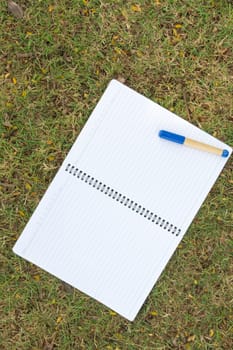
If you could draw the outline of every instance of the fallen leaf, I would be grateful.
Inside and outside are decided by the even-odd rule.
[[[8,8],[9,12],[11,12],[14,16],[18,18],[22,18],[24,13],[23,12],[22,8],[16,3],[14,1],[8,0]]]
[[[3,122],[3,125],[8,128],[10,129],[14,126],[7,120]]]
[[[155,316],[159,315],[158,314],[156,311],[152,311],[151,310],[150,315]]]
[[[56,158],[52,155],[48,156],[48,161],[52,161]]]
[[[34,280],[38,282],[39,280],[40,282],[40,275],[36,274],[38,275],[34,275],[33,278]]]
[[[126,79],[122,76],[118,76],[117,80],[121,82],[123,85],[125,83]]]
[[[214,330],[212,329],[210,329],[209,334],[210,337],[213,337],[214,335]]]
[[[49,12],[53,12],[55,8],[53,5],[49,5],[48,10]]]
[[[136,4],[131,6],[132,11],[137,12],[141,12],[141,8],[140,5]]]
[[[25,186],[26,190],[30,191],[32,187],[29,183],[26,183]]]
[[[194,335],[190,335],[187,340],[189,342],[193,342],[195,340],[196,336]]]
[[[63,317],[59,316],[56,321],[56,323],[61,323],[62,319],[62,318]]]
[[[110,310],[109,313],[111,316],[116,316],[117,315],[116,312]]]

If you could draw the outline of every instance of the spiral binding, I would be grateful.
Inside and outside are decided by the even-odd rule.
[[[181,229],[180,229],[163,218],[152,212],[128,197],[117,191],[105,184],[83,171],[71,164],[67,164],[65,171],[91,186],[109,197],[130,209],[140,215],[147,219],[156,225],[158,225],[165,230],[177,236],[181,233]]]

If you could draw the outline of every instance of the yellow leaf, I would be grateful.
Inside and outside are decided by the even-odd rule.
[[[13,84],[17,84],[17,80],[14,76],[12,79]]]
[[[151,310],[150,315],[155,316],[159,315],[158,314],[156,311],[152,311]]]
[[[194,283],[196,285],[198,285],[198,282],[195,278]]]
[[[116,316],[117,315],[116,312],[110,310],[109,313],[111,316]]]
[[[34,280],[38,282],[39,280],[40,282],[40,275],[36,274],[38,275],[34,275],[33,278]]]
[[[56,304],[56,299],[52,299],[51,304],[54,304],[52,305]]]
[[[6,73],[4,77],[5,77],[6,80],[10,75],[9,71],[8,73]]]
[[[137,49],[136,54],[138,57],[142,57],[143,55],[144,54],[140,51],[138,50]]]
[[[179,29],[182,28],[182,24],[178,23],[176,25],[175,23],[175,28]]]
[[[48,71],[44,68],[41,68],[41,72],[44,74],[48,73],[46,72]]]
[[[21,217],[24,217],[25,215],[25,213],[21,210],[18,211],[18,212]]]
[[[123,52],[124,51],[120,48],[116,47],[114,49],[117,54],[121,55]]]
[[[135,12],[141,12],[141,8],[140,5],[136,4],[135,4],[131,6],[131,10]]]
[[[63,317],[59,316],[56,321],[56,323],[61,323],[62,319],[62,318]]]
[[[48,161],[52,161],[56,158],[55,157],[51,155],[49,156],[48,157]]]
[[[185,54],[184,51],[180,51],[179,54],[179,56],[183,58],[184,56],[185,58]]]
[[[23,90],[22,93],[22,97],[26,97],[27,93],[27,91]]]
[[[49,5],[48,10],[50,12],[54,11],[54,7],[55,8],[53,5]]]
[[[47,142],[47,145],[52,145],[53,143],[53,141],[51,140],[47,140],[46,144]]]
[[[212,329],[210,329],[209,334],[210,337],[213,337],[214,335],[214,330]]]
[[[32,187],[29,183],[26,183],[25,186],[26,190],[30,191]]]
[[[171,29],[173,30],[173,34],[175,37],[179,37],[177,36],[179,35],[176,29],[175,28]]]
[[[187,340],[189,341],[187,342],[193,342],[195,340],[196,336],[194,335],[190,335]]]
[[[26,37],[28,37],[32,35],[32,32],[26,32]]]

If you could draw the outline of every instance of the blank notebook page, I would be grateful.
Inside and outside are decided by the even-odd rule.
[[[112,80],[73,146],[16,244],[14,252],[96,299],[130,320],[134,319],[146,298],[180,241],[225,164],[227,159],[215,155],[185,147],[159,138],[158,133],[161,128],[231,151],[230,147],[117,81]]]

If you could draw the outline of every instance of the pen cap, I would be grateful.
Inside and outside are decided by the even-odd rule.
[[[185,137],[184,136],[169,132],[170,131],[160,130],[159,133],[159,137],[160,137],[167,140],[181,144],[183,144],[185,140]]]

